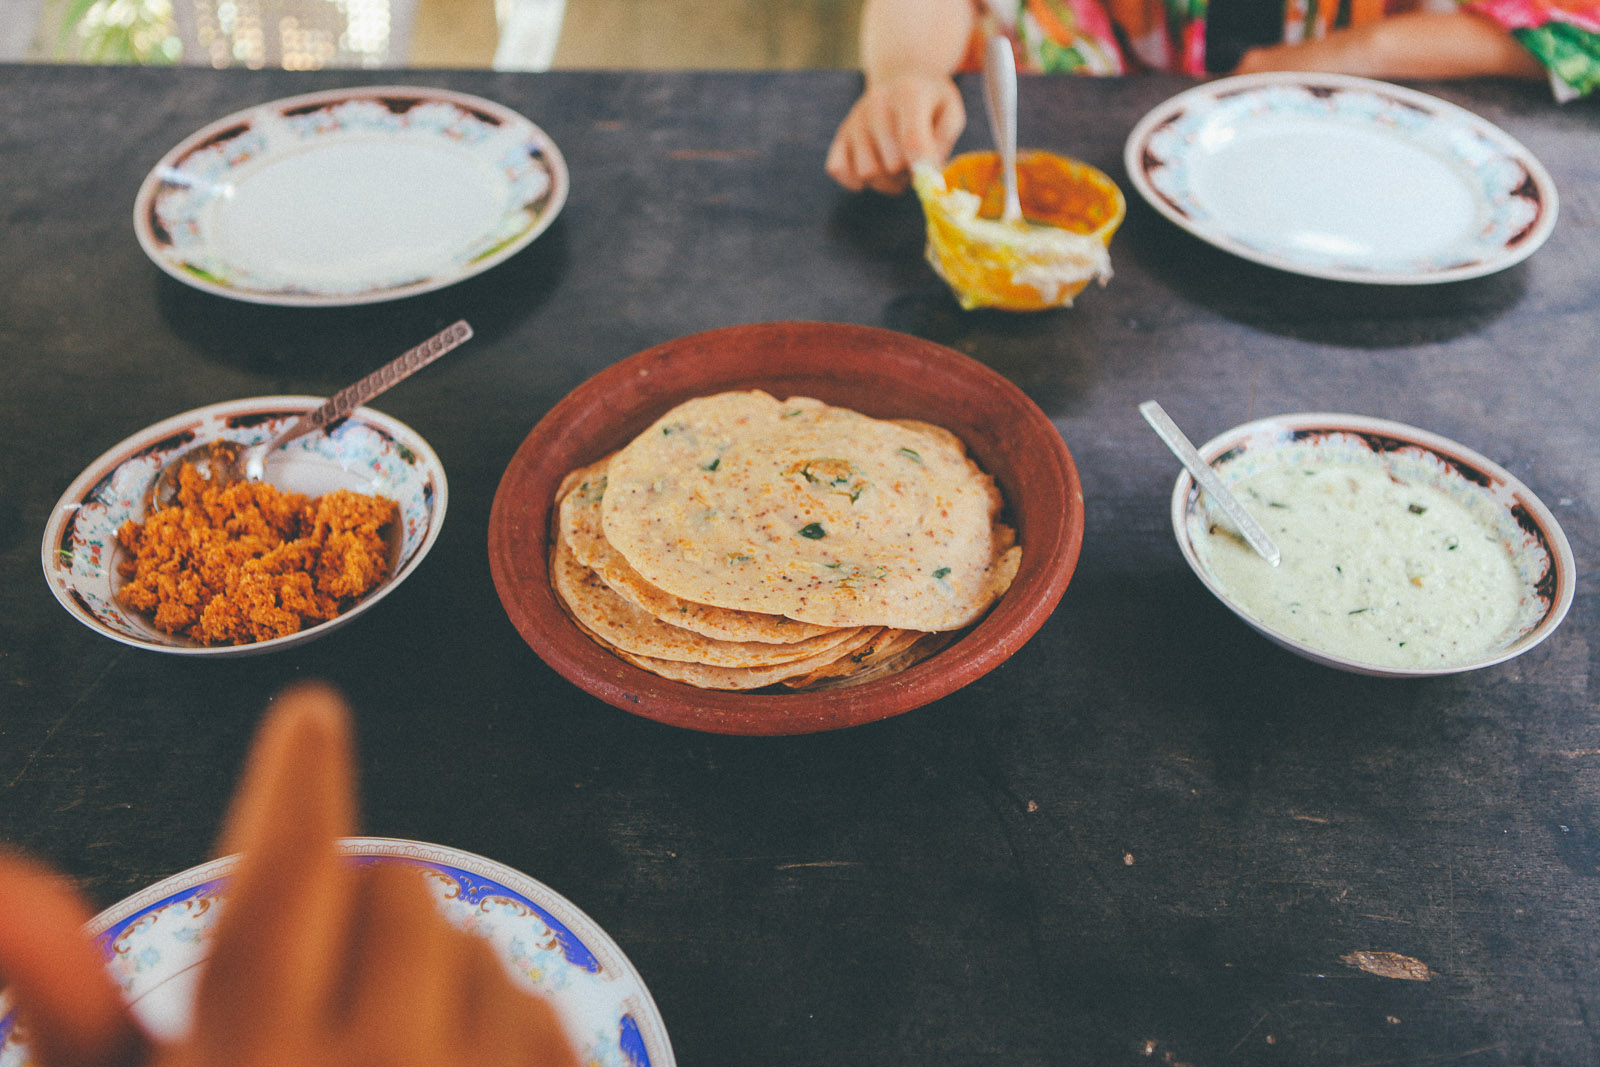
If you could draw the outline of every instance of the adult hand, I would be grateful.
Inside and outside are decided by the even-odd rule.
[[[293,1063],[396,1067],[435,1065],[577,1067],[578,1061],[550,1004],[516,987],[487,943],[450,925],[434,905],[417,871],[392,865],[357,868],[339,856],[334,841],[354,832],[356,806],[349,715],[338,695],[323,687],[300,685],[276,700],[258,734],[222,835],[221,850],[243,854],[229,886],[188,1034],[172,1043],[156,1042],[133,1020],[93,946],[79,932],[90,910],[65,884],[28,860],[0,858],[0,973],[11,986],[37,1062],[46,1067],[264,1067]]]
[[[1494,75],[1543,80],[1544,69],[1531,53],[1491,20],[1469,10],[1407,12],[1333,32],[1325,37],[1304,42],[1251,49],[1243,55],[1234,73],[1242,74],[1285,71],[1339,73],[1382,79],[1462,79]]]
[[[962,97],[950,77],[909,74],[869,84],[839,127],[826,158],[826,172],[846,188],[856,192],[868,187],[884,194],[899,194],[909,185],[911,166],[922,161],[942,165],[966,123]]]

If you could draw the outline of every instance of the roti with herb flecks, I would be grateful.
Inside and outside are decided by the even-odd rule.
[[[607,483],[608,457],[578,472],[568,491],[560,498],[558,537],[566,543],[576,560],[593,571],[612,590],[657,619],[711,638],[728,641],[787,644],[829,633],[833,628],[800,622],[783,616],[735,610],[697,603],[671,595],[649,583],[606,541],[603,533],[601,504]]]
[[[617,594],[572,556],[564,541],[556,541],[550,564],[553,588],[574,618],[614,647],[638,655],[664,660],[737,668],[761,667],[816,659],[862,633],[861,628],[835,629],[802,641],[786,644],[722,641],[677,627],[654,617]]]
[[[878,626],[929,631],[960,629],[976,620],[1004,590],[1018,562],[1013,532],[998,521],[1002,498],[992,479],[967,457],[954,436],[870,417],[809,398],[777,399],[762,391],[724,393],[689,401],[671,410],[610,460],[601,508],[604,537],[648,583],[688,601],[836,627]]]

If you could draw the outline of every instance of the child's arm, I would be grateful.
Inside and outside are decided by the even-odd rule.
[[[1245,54],[1234,73],[1274,71],[1311,71],[1341,73],[1383,79],[1456,79],[1495,75],[1543,79],[1546,71],[1531,53],[1491,20],[1466,11],[1403,13],[1355,27],[1336,31],[1317,41],[1252,49]]]
[[[964,58],[976,21],[975,0],[866,0],[862,18],[860,52],[866,88],[838,129],[826,160],[826,171],[849,190],[871,189],[896,194],[907,186],[911,164],[925,159],[942,163],[965,125],[965,113],[961,98],[951,76]]]

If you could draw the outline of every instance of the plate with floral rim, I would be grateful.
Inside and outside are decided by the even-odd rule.
[[[660,1012],[638,972],[612,938],[573,903],[543,883],[493,860],[444,846],[399,839],[364,837],[341,839],[340,850],[353,864],[398,864],[422,870],[439,910],[454,924],[489,941],[516,982],[551,1001],[585,1064],[595,1067],[674,1067],[675,1059]],[[195,989],[238,857],[229,855],[181,872],[115,904],[85,926],[136,1016],[159,1038],[180,1035],[189,1023]],[[26,1040],[8,995],[0,991],[0,1067],[22,1067],[29,1062]]]
[[[1555,225],[1559,200],[1551,176],[1529,150],[1488,120],[1437,97],[1380,81],[1333,74],[1271,73],[1224,78],[1194,87],[1161,103],[1136,124],[1125,143],[1124,162],[1135,188],[1155,209],[1186,231],[1230,253],[1276,269],[1324,279],[1373,284],[1412,285],[1464,280],[1501,271],[1534,254]]]
[[[41,549],[44,575],[59,603],[78,621],[110,640],[152,651],[202,657],[244,656],[283,650],[326,635],[371,608],[418,567],[437,539],[447,510],[448,488],[442,463],[422,436],[401,421],[363,406],[326,431],[297,437],[265,458],[265,480],[281,490],[316,497],[338,489],[387,497],[398,505],[398,518],[385,532],[389,553],[389,576],[335,617],[268,640],[236,645],[204,645],[157,628],[147,616],[122,606],[116,596],[124,581],[117,568],[123,551],[116,534],[125,522],[146,519],[145,494],[167,460],[201,444],[225,439],[246,446],[270,439],[326,398],[303,396],[269,396],[227,401],[172,416],[122,441],[96,458],[65,491],[46,522]]]
[[[309,93],[261,104],[210,123],[171,149],[147,175],[135,199],[134,228],[142,248],[159,267],[178,280],[213,294],[263,304],[298,306],[346,306],[392,300],[439,289],[487,270],[524,248],[550,225],[565,203],[570,180],[564,158],[550,136],[525,117],[493,101],[452,91],[412,86],[373,86]]]

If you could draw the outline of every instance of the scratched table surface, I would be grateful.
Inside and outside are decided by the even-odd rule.
[[[1320,281],[1253,266],[1186,235],[1131,195],[1120,149],[1135,120],[1185,84],[1175,80],[1024,79],[1020,139],[1097,163],[1135,200],[1113,247],[1115,278],[1068,310],[1032,316],[961,312],[922,259],[921,212],[912,200],[845,194],[822,174],[822,155],[860,83],[849,73],[406,73],[405,81],[478,93],[525,113],[554,137],[572,167],[572,198],[553,227],[509,262],[451,288],[391,304],[332,310],[266,308],[207,295],[165,276],[138,249],[130,219],[137,185],[165,150],[208,122],[260,101],[384,76],[9,66],[0,79],[0,838],[60,866],[100,907],[206,859],[253,727],[272,694],[294,678],[326,677],[346,692],[358,715],[366,833],[431,841],[483,854],[543,880],[598,920],[641,971],[683,1064],[1592,1064],[1600,1061],[1600,713],[1591,684],[1600,638],[1600,372],[1600,106],[1554,106],[1538,85],[1422,85],[1502,126],[1547,164],[1561,193],[1560,221],[1542,251],[1503,273],[1449,285],[1381,288]],[[1081,470],[1088,508],[1083,555],[1059,608],[1027,646],[987,677],[932,705],[867,727],[785,739],[722,738],[669,728],[601,704],[548,669],[513,630],[492,587],[485,547],[492,495],[513,452],[541,415],[588,376],[641,348],[701,329],[779,318],[885,326],[956,347],[1009,376],[1052,417]],[[428,438],[448,470],[451,501],[442,537],[420,570],[373,611],[329,637],[278,655],[200,662],[133,650],[93,634],[56,605],[39,568],[47,512],[88,461],[128,435],[177,412],[236,396],[330,392],[459,316],[478,337],[378,403]],[[1505,665],[1435,680],[1383,681],[1324,669],[1269,645],[1207,594],[1180,558],[1166,510],[1178,467],[1135,411],[1152,397],[1199,440],[1256,416],[1309,409],[1358,412],[1423,426],[1486,453],[1532,487],[1564,524],[1582,575],[1569,619],[1544,645]],[[977,83],[965,81],[969,148],[986,140]]]

